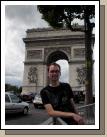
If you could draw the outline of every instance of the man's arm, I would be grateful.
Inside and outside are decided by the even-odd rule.
[[[48,104],[44,105],[47,112],[50,116],[55,117],[66,117],[70,118],[71,116],[76,122],[77,120],[78,124],[83,124],[83,120],[82,117],[77,114],[70,112],[66,112],[58,111],[54,110],[51,104]]]
[[[72,117],[73,113],[69,112],[65,112],[59,111],[54,110],[51,104],[47,104],[45,105],[44,105],[48,114],[48,115],[53,116],[60,117],[58,116],[63,117]]]

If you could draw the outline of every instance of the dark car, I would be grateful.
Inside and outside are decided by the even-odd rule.
[[[30,93],[25,93],[20,96],[22,100],[28,102],[32,102],[34,98],[35,94],[36,93],[34,93],[28,92]]]

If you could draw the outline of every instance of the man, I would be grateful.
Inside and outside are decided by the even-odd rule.
[[[78,113],[74,105],[73,100],[73,95],[72,90],[69,84],[65,83],[61,83],[59,80],[61,74],[61,70],[60,66],[56,63],[49,64],[48,69],[49,85],[42,89],[40,94],[45,108],[48,114],[53,117],[60,117],[68,124],[73,125],[84,124],[84,120],[83,119]]]

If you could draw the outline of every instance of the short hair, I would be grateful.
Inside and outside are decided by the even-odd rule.
[[[60,65],[55,62],[54,62],[48,65],[48,73],[51,65],[52,66],[53,65],[58,67],[61,72],[61,68]]]

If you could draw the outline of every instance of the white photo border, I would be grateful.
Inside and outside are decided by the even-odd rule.
[[[99,129],[99,96],[98,92],[99,90],[99,86],[97,85],[100,85],[99,80],[99,46],[99,1],[62,1],[60,4],[60,1],[25,1],[2,1],[1,4],[1,34],[2,32],[1,39],[1,73],[2,71],[1,76],[2,80],[1,81],[1,116],[2,121],[1,124],[1,129]],[[5,87],[5,32],[5,6],[8,5],[36,5],[34,4],[39,5],[74,5],[95,5],[95,77],[96,75],[95,80],[95,125],[56,125],[58,126],[52,125],[6,125],[5,122]],[[97,94],[96,92],[97,90]]]

